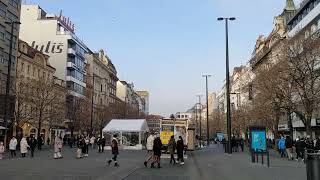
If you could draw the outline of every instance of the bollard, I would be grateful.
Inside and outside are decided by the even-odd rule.
[[[312,153],[306,153],[306,166],[307,176],[307,180],[319,180],[320,178],[320,151]]]

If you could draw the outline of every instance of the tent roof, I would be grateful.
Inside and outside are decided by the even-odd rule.
[[[113,119],[103,128],[103,132],[107,132],[122,131],[133,132],[148,131],[149,129],[147,125],[147,123],[145,119]]]

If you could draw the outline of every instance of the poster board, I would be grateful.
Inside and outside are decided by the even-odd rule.
[[[256,152],[267,152],[267,148],[266,133],[266,129],[265,127],[261,127],[251,126],[253,127],[249,127],[250,135],[250,145],[251,151]]]

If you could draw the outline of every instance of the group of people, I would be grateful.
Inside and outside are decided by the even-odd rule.
[[[290,160],[294,160],[293,153],[295,148],[296,156],[296,160],[299,161],[299,159],[303,159],[301,160],[304,161],[305,155],[305,151],[320,151],[320,138],[312,139],[308,135],[306,138],[302,138],[298,137],[295,141],[289,136],[283,136],[283,134],[277,142],[277,147],[280,154],[281,158],[287,158]]]
[[[31,158],[33,158],[36,147],[38,146],[38,150],[41,151],[42,149],[43,138],[42,137],[37,139],[35,139],[34,135],[30,135],[29,137],[24,137],[21,139],[19,144],[20,148],[21,157],[24,158],[25,158],[29,151],[31,152],[30,155]],[[16,137],[14,135],[10,140],[9,144],[9,148],[11,156],[11,158],[15,158],[17,155],[16,150],[17,152],[18,141]],[[54,151],[54,155],[55,159],[58,158],[62,158],[61,152],[62,146],[62,144],[61,137],[56,137],[55,142]],[[0,160],[1,158],[2,160],[5,149],[4,144],[3,142],[0,142]]]
[[[147,138],[146,149],[147,147],[147,157],[145,161],[144,162],[145,167],[149,166],[148,165],[148,162],[151,161],[151,168],[155,168],[156,163],[158,168],[161,168],[160,162],[163,146],[160,137],[156,137],[153,133]],[[184,159],[183,155],[184,149],[184,143],[182,138],[180,135],[177,142],[175,141],[174,136],[171,136],[167,146],[167,149],[170,155],[170,164],[176,164],[177,162],[183,165],[184,163]],[[176,161],[174,157],[175,151],[177,151],[177,161]]]

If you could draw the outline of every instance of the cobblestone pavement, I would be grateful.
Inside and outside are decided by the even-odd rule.
[[[0,161],[0,178],[6,180],[105,180],[121,179],[128,180],[196,180],[202,179],[219,180],[284,180],[288,179],[293,180],[306,180],[305,164],[299,162],[271,157],[271,164],[270,168],[260,164],[251,164],[248,153],[234,153],[230,156],[224,153],[221,146],[217,145],[212,145],[211,147],[188,153],[185,165],[170,165],[168,158],[162,158],[162,169],[157,169],[145,168],[143,163],[146,153],[145,151],[130,151],[124,150],[120,151],[119,162],[121,167],[106,166],[106,158],[110,158],[110,150],[103,153],[97,153],[95,149],[89,152],[89,157],[81,159],[75,159],[75,149],[65,148],[63,154],[65,158],[54,161],[52,151],[48,150],[40,152],[36,152],[33,159],[29,157],[23,159],[21,158],[10,159],[6,153],[7,158]]]

